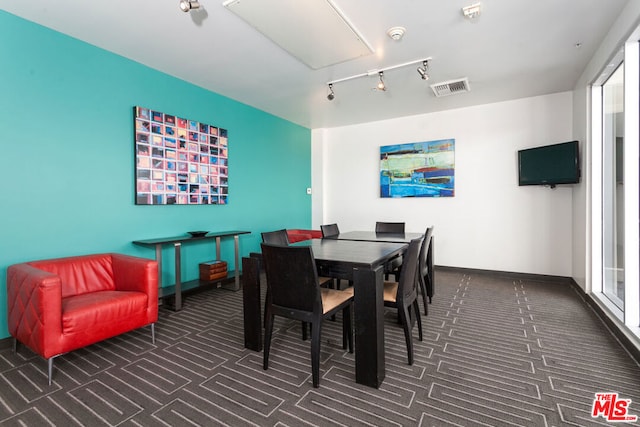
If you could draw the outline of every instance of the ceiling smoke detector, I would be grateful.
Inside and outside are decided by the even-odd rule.
[[[406,31],[407,30],[403,27],[397,26],[398,27],[393,27],[387,30],[387,35],[392,39],[395,41],[400,41],[403,37]]]

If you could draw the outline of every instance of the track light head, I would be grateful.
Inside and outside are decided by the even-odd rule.
[[[192,1],[186,0],[181,0],[179,4],[180,8],[183,12],[188,12],[191,10],[200,8],[200,3],[196,0]]]
[[[379,74],[379,81],[377,85],[376,89],[382,91],[386,91],[386,86],[383,79],[383,71],[381,71],[377,74]]]
[[[423,65],[422,67],[418,67],[417,70],[422,80],[426,80],[425,81],[429,79],[428,70],[429,69],[428,65],[428,61],[424,60],[426,61],[423,61]]]
[[[328,85],[330,93],[327,95],[327,99],[330,101],[332,101],[335,97],[335,95],[333,89],[333,85],[331,84]]]

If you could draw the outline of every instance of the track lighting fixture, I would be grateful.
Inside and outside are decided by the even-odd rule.
[[[335,98],[335,95],[333,89],[333,84],[330,83],[329,85],[328,83],[329,93],[327,96],[327,98],[330,102],[331,101]]]
[[[423,60],[423,65],[422,67],[418,67],[417,70],[422,80],[426,80],[425,81],[429,79],[428,71],[429,69],[427,60],[425,60],[424,62]]]
[[[193,1],[185,0],[181,0],[179,4],[180,8],[183,12],[188,12],[191,10],[200,8],[200,6],[199,2],[195,0]]]
[[[386,91],[386,86],[383,79],[383,71],[379,71],[378,76],[379,74],[379,81],[376,87],[376,89],[382,91]]]
[[[422,79],[427,81],[429,78],[429,65],[432,58],[428,57],[423,59],[415,60],[379,69],[370,70],[366,72],[339,79],[333,80],[327,83],[329,90],[327,97],[329,101],[333,100],[335,96],[333,89],[334,84],[362,77],[371,77],[378,75],[379,80],[373,90],[386,91],[387,89],[384,79],[384,72],[399,68],[422,63],[422,67],[418,67],[417,69]]]

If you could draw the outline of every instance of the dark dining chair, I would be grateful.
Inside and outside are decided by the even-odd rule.
[[[338,225],[336,223],[332,224],[320,225],[321,229],[323,238],[331,238],[339,235],[340,234]],[[341,289],[341,279],[336,279],[334,283],[336,289]],[[349,286],[353,285],[352,281],[349,281]]]
[[[419,334],[419,340],[423,341],[423,333],[417,294],[417,279],[420,247],[423,239],[420,238],[411,240],[404,259],[404,263],[398,282],[384,282],[384,305],[390,307],[395,307],[403,327],[407,349],[408,360],[408,364],[412,365],[414,360],[413,341],[412,333],[413,327],[417,322]]]
[[[341,310],[343,314],[343,348],[348,348],[350,353],[353,353],[353,338],[351,320],[353,297],[352,293],[332,289],[320,288],[312,248],[304,247],[270,245],[265,243],[261,245],[267,281],[268,293],[266,304],[266,317],[263,362],[263,369],[268,370],[268,365],[274,319],[276,315],[297,320],[311,324],[311,354],[313,386],[317,388],[319,384],[319,370],[322,322]]]
[[[427,297],[430,301],[433,294],[433,278],[431,273],[431,269],[429,265],[429,254],[432,238],[433,230],[433,226],[427,228],[420,250],[418,270],[418,280],[420,287],[420,294],[421,292],[424,308],[424,314],[428,316],[428,306]]]
[[[261,234],[263,242],[265,243],[283,246],[289,246],[289,241],[286,229],[277,230],[268,232],[262,232]]]
[[[390,233],[405,234],[405,222],[376,222],[375,233]],[[401,271],[403,259],[402,256],[398,256],[385,264],[384,269],[385,279],[389,280],[389,275],[392,274],[397,281]]]
[[[336,236],[340,234],[338,225],[334,223],[334,224],[321,225],[321,229],[323,238],[328,238]]]
[[[375,233],[405,233],[405,222],[376,222]]]
[[[288,235],[286,229],[285,229],[268,232],[262,232],[261,234],[263,242],[264,243],[283,246],[289,246],[290,242],[289,243]],[[323,286],[334,287],[333,279],[329,277],[319,277],[320,284]]]
[[[261,234],[263,242],[264,243],[282,246],[289,246],[290,243],[288,238],[288,234],[285,228],[280,230],[278,230],[267,232],[262,232]],[[319,276],[319,282],[321,286],[332,288],[339,288],[340,284],[339,282],[336,283],[333,278],[329,277]],[[303,324],[303,340],[307,340],[307,330],[306,325]],[[264,315],[266,316],[266,310]],[[266,317],[265,318],[265,324],[266,322]]]

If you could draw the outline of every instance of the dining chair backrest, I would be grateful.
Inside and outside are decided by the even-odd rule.
[[[376,222],[376,226],[375,231],[377,233],[405,233],[405,222]]]
[[[428,315],[428,301],[433,295],[433,283],[434,279],[432,256],[433,258],[433,247],[432,243],[433,237],[433,226],[427,228],[421,247],[419,257],[419,262],[417,275],[417,279],[422,297],[425,315]]]
[[[423,238],[412,239],[407,250],[406,254],[403,258],[403,265],[398,283],[398,289],[396,299],[398,305],[409,304],[417,297],[417,292],[416,288],[419,259],[419,254]]]
[[[283,230],[278,230],[269,232],[265,232],[261,233],[262,239],[264,243],[283,246],[288,246],[289,242],[288,235],[286,229],[281,229]]]
[[[262,243],[261,245],[264,265],[266,273],[268,291],[273,305],[284,308],[313,313],[322,313],[322,302],[315,262],[311,246],[286,246]]]
[[[425,280],[425,277],[429,274],[428,255],[429,250],[433,232],[433,226],[427,228],[421,247],[420,251],[419,260],[418,274],[421,276],[421,280]]]
[[[334,224],[321,225],[321,229],[323,238],[331,237],[339,235],[339,229],[338,225],[334,223]]]

